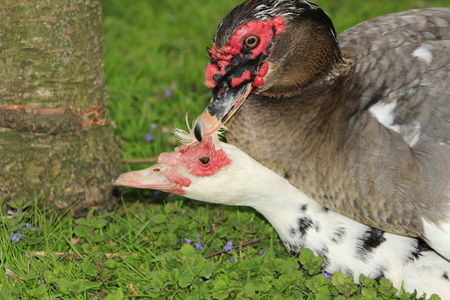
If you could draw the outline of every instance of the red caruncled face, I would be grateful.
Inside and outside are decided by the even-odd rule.
[[[191,174],[196,177],[204,177],[213,175],[231,162],[222,149],[216,149],[211,137],[196,145],[190,146],[181,146],[176,148],[174,152],[170,153],[162,153],[158,158],[158,163],[167,165],[163,175],[172,182],[187,187],[191,184],[191,180],[185,176],[186,172]],[[180,194],[185,194],[181,190]]]
[[[205,83],[207,87],[213,88],[222,80],[227,80],[228,86],[231,88],[239,87],[242,83],[247,83],[251,81],[254,88],[253,92],[264,83],[263,78],[268,73],[268,64],[265,62],[261,64],[268,56],[272,48],[273,42],[276,36],[285,30],[284,21],[280,15],[270,20],[260,21],[251,21],[237,29],[231,38],[229,44],[219,49],[214,45],[210,51],[211,63],[207,65],[205,72]]]

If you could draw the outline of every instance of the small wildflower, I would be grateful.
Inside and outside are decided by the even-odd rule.
[[[204,280],[201,276],[199,279],[200,282],[204,282]]]
[[[199,232],[197,235],[197,240],[200,241],[202,236]]]
[[[275,275],[277,275],[277,272],[275,271],[272,273]]]
[[[169,98],[173,97],[172,91],[171,90],[167,88],[165,91],[165,95],[168,99]]]
[[[161,194],[161,191],[160,190],[156,190],[153,192],[154,196],[157,196]]]
[[[232,243],[230,240],[229,243],[228,241],[225,247],[224,246],[224,251],[227,252],[229,251],[233,248]]]
[[[232,256],[234,257],[227,261],[234,263],[235,261],[235,256]]]
[[[154,136],[149,132],[147,132],[145,137],[146,141],[151,142],[153,142],[154,138]]]
[[[195,248],[198,250],[203,250],[203,243],[199,242],[201,243],[194,243]]]
[[[208,228],[207,227],[206,233],[210,233],[211,230]]]
[[[14,212],[10,210],[7,211],[8,216],[9,215],[13,215],[21,213],[20,212],[17,208],[16,212]]]
[[[261,249],[259,254],[257,254],[258,257],[262,255],[263,253],[264,255],[264,249]]]
[[[322,271],[322,273],[326,279],[331,280],[331,275],[324,271]]]
[[[152,129],[156,129],[157,125],[156,123],[152,123],[151,126]]]
[[[37,230],[36,229],[30,226],[32,225],[30,223],[26,223],[26,227],[23,229],[29,229],[33,231]]]
[[[11,238],[11,245],[13,245],[15,243],[19,242],[22,237],[22,234],[20,233],[12,233]]]
[[[192,240],[185,238],[184,239],[185,243],[189,243],[188,244],[192,242]]]

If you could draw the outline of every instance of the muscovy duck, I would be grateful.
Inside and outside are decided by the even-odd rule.
[[[395,287],[400,290],[402,286],[408,292],[418,291],[418,296],[425,292],[429,297],[433,292],[445,299],[450,299],[450,263],[417,239],[388,233],[367,226],[324,208],[301,191],[293,186],[288,181],[257,162],[233,145],[222,143],[216,138],[209,137],[200,142],[192,142],[187,134],[182,136],[186,144],[176,148],[174,152],[161,154],[156,165],[146,169],[122,174],[113,179],[113,184],[141,188],[157,189],[205,202],[252,207],[262,214],[273,226],[288,251],[295,254],[305,247],[310,248],[315,254],[324,258],[323,268],[327,273],[341,272],[347,276],[354,276],[355,282],[361,274],[377,279],[386,278],[392,281]]]
[[[393,233],[422,238],[434,249],[449,259],[450,253],[450,7],[414,10],[382,16],[357,25],[337,37],[331,20],[316,4],[303,0],[248,0],[231,11],[219,25],[205,73],[206,85],[213,89],[213,96],[195,129],[196,138],[201,141],[226,122],[229,130],[227,139],[259,162],[285,178],[323,206],[364,224]]]

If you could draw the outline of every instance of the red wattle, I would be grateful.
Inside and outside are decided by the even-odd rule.
[[[240,78],[233,78],[231,82],[232,87],[236,87],[240,85],[240,84],[246,80],[252,79],[251,78],[251,76],[250,71],[244,71]]]
[[[258,73],[260,74],[258,75],[264,77],[267,73],[269,69],[269,66],[267,62],[263,63],[259,69]]]

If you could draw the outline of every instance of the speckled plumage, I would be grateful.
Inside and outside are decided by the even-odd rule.
[[[269,64],[269,72],[264,79],[264,84],[257,93],[251,94],[241,108],[227,124],[229,132],[226,138],[265,166],[270,168],[324,206],[362,223],[394,233],[421,237],[446,257],[450,256],[450,8],[421,9],[384,16],[359,24],[338,36],[341,50],[336,46],[327,21],[315,10],[304,19],[305,12],[302,7],[295,16],[291,11],[285,18],[286,31],[275,40],[272,52],[266,60]],[[232,18],[245,15],[245,20],[252,20],[250,8],[273,1],[249,1],[237,8],[221,23],[217,40],[222,46],[233,32],[234,25],[245,23]],[[436,230],[425,233],[424,226],[438,226]],[[305,1],[280,1],[301,3]],[[239,12],[245,6],[246,12]]]

